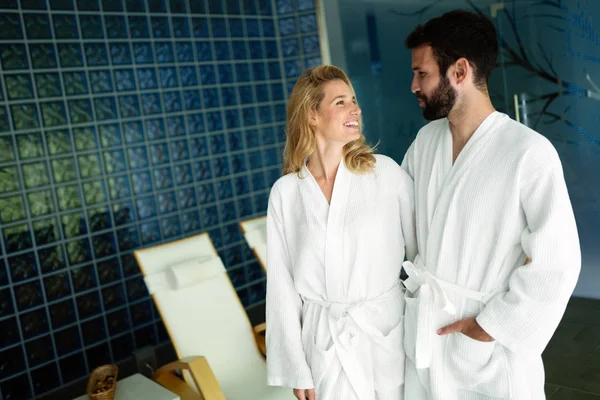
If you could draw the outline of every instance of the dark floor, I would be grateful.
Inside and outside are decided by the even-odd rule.
[[[600,300],[595,300],[579,298],[571,298],[565,314],[558,328],[543,355],[546,373],[546,390],[547,400],[600,400]]]

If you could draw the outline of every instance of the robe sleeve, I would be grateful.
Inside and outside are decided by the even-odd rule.
[[[413,261],[418,253],[416,231],[415,200],[413,180],[410,177],[402,168],[401,171],[401,179],[399,195],[399,200],[402,232],[404,236],[406,257],[409,261]]]
[[[405,155],[401,164],[401,167],[406,171],[410,178],[414,180],[414,150],[416,139],[414,140]]]
[[[542,353],[557,327],[576,284],[581,265],[581,256],[577,229],[561,166],[557,155],[552,163],[532,174],[533,178],[521,185],[521,204],[527,223],[527,227],[521,236],[521,244],[524,252],[533,262],[515,268],[509,279],[508,291],[493,297],[476,319],[481,327],[500,343],[512,351],[536,357]]]
[[[301,332],[302,300],[294,285],[292,270],[285,237],[282,220],[282,199],[275,186],[270,194],[267,216],[267,269],[266,312],[267,378],[268,385],[302,389],[314,388],[311,372],[306,360],[301,339]]]

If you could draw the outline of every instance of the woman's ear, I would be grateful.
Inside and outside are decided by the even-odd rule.
[[[315,109],[311,109],[309,112],[309,117],[308,121],[310,126],[314,127],[317,125],[318,121],[318,115],[316,110]]]

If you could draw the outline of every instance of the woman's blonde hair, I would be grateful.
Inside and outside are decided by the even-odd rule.
[[[291,94],[287,108],[286,139],[284,154],[284,167],[283,174],[296,173],[302,169],[305,159],[311,155],[316,149],[316,140],[314,128],[308,123],[311,113],[317,110],[325,95],[323,87],[326,83],[335,80],[340,80],[347,84],[354,93],[351,82],[343,70],[335,66],[325,65],[305,71],[295,85]],[[351,171],[357,173],[363,173],[371,171],[376,161],[371,147],[365,144],[365,138],[362,132],[362,117],[359,122],[360,138],[344,145],[344,161],[347,168]]]

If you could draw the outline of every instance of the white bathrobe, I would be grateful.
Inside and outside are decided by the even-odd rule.
[[[417,230],[419,254],[414,263],[404,265],[408,272],[405,326],[405,346],[407,359],[406,400],[455,400],[544,399],[544,373],[541,354],[556,329],[578,278],[581,260],[577,230],[559,158],[551,143],[541,135],[495,111],[478,128],[452,165],[452,138],[447,119],[437,120],[422,128],[406,155],[402,165],[414,180]],[[435,330],[455,321],[474,316],[483,329],[496,340],[492,342],[478,342],[458,332],[438,337]],[[533,261],[524,266],[526,256]]]
[[[266,303],[268,384],[303,389],[314,388],[318,400],[348,400],[403,399],[404,368],[403,331],[404,291],[399,279],[406,248],[407,259],[413,260],[416,250],[412,181],[401,167],[388,157],[377,155],[374,171],[366,174],[352,174],[341,161],[329,205],[316,181],[305,166],[299,174],[289,174],[279,179],[271,190],[267,218],[267,296]]]

